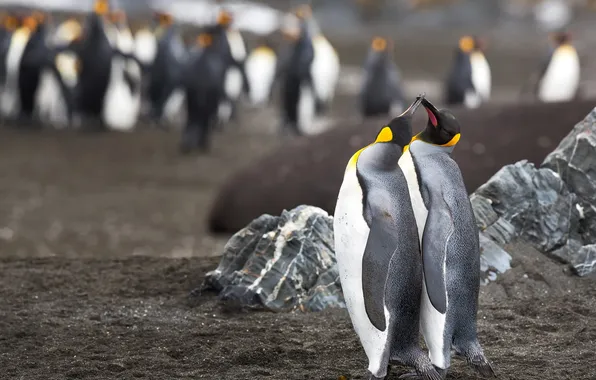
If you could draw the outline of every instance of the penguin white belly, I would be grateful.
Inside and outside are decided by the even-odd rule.
[[[388,334],[387,329],[383,331],[378,330],[371,322],[366,312],[364,301],[362,278],[362,261],[369,233],[369,229],[362,215],[363,207],[362,202],[363,194],[356,175],[356,170],[355,166],[347,169],[344,178],[339,194],[334,215],[334,224],[335,248],[339,274],[346,305],[353,325],[369,360],[369,371],[378,374],[386,350]],[[388,321],[390,316],[388,311],[385,307],[385,317]]]
[[[134,49],[134,54],[139,60],[145,64],[150,64],[154,62],[155,57],[157,53],[157,42],[155,37],[149,30],[141,29],[135,34]]]
[[[465,107],[470,108],[476,108],[480,106],[482,102],[482,98],[478,92],[471,90],[467,90],[464,96],[464,103]]]
[[[171,124],[179,126],[183,125],[184,121],[184,113],[183,107],[185,100],[185,92],[181,89],[175,89],[169,97],[164,106],[164,117],[167,122]]]
[[[573,51],[566,51],[560,48],[554,54],[540,83],[538,94],[538,98],[544,102],[558,102],[571,100],[575,95],[579,86],[580,76],[580,65],[578,55]]]
[[[224,83],[226,93],[232,100],[236,100],[240,95],[242,91],[243,84],[242,75],[239,69],[235,67],[232,67],[227,70],[225,80],[225,85]]]
[[[111,129],[121,131],[129,131],[133,129],[137,121],[140,108],[140,99],[136,99],[135,95],[131,93],[130,89],[124,79],[125,62],[119,57],[114,57],[112,63],[110,78],[105,96],[102,115],[105,123]]]
[[[35,111],[42,123],[54,126],[56,128],[62,128],[67,126],[68,122],[66,106],[64,101],[59,83],[54,73],[44,68],[40,76],[40,83],[35,96]]]
[[[297,108],[297,114],[298,118],[297,123],[300,131],[305,134],[312,134],[316,132],[313,129],[314,125],[314,121],[316,110],[315,94],[314,94],[311,86],[304,84],[302,84],[300,88],[300,93]]]
[[[485,57],[482,53],[478,52],[471,53],[472,81],[472,82],[476,90],[485,102],[490,98],[491,88],[491,72],[490,67]]]
[[[13,33],[8,51],[6,55],[6,78],[4,87],[0,99],[0,111],[4,117],[13,117],[19,114],[20,110],[20,92],[18,82],[21,59],[30,36],[29,30],[22,28],[17,30]]]
[[[332,100],[334,96],[335,90],[339,77],[340,65],[338,56],[334,49],[325,37],[321,35],[313,38],[314,58],[311,67],[311,76],[313,80],[313,84],[318,98],[325,102]]]
[[[247,77],[250,87],[250,101],[255,105],[259,105],[267,102],[274,81],[277,61],[275,54],[270,49],[261,51],[257,49],[249,55],[246,61],[245,68]]]
[[[443,357],[444,332],[446,325],[446,315],[438,312],[432,305],[426,289],[425,281],[423,276],[420,316],[420,329],[429,349],[429,356],[433,364],[443,368],[445,367],[444,356]],[[428,211],[421,196],[419,184],[413,159],[410,150],[403,153],[398,162],[407,182],[413,211],[415,216],[420,242],[422,245],[422,238],[428,214]]]

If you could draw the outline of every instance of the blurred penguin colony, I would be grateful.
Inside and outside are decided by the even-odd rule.
[[[211,131],[237,117],[238,102],[243,101],[260,108],[275,100],[279,107],[279,130],[285,134],[301,135],[307,132],[316,118],[326,113],[332,104],[340,73],[340,60],[336,51],[322,33],[308,5],[302,5],[287,13],[280,12],[279,28],[284,42],[276,48],[266,36],[249,52],[236,24],[234,12],[221,3],[208,18],[208,24],[192,32],[191,39],[172,15],[162,12],[132,18],[108,0],[96,0],[92,9],[80,17],[67,18],[41,11],[3,11],[0,17],[0,115],[4,124],[21,128],[36,126],[127,131],[142,123],[160,127],[177,127],[181,130],[180,151],[208,150]],[[393,60],[393,43],[390,38],[373,37],[364,65],[364,73],[358,101],[360,114],[364,117],[399,114],[405,105],[400,71]],[[491,95],[491,68],[484,55],[485,45],[483,38],[463,35],[457,44],[449,73],[444,84],[444,103],[474,108],[487,101]],[[530,92],[541,102],[570,101],[577,95],[580,77],[580,62],[568,33],[560,31],[552,34],[552,46],[536,75],[524,86],[523,91]],[[272,99],[273,89],[278,84],[279,99]]]

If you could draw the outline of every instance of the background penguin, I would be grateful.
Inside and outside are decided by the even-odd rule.
[[[473,37],[465,36],[460,39],[458,47],[456,50],[452,67],[447,80],[445,102],[449,105],[463,105],[468,108],[476,108],[481,104],[482,98],[474,86],[474,82],[472,76],[472,65],[470,56],[475,46]]]
[[[180,144],[180,153],[189,153],[193,150],[198,149],[206,152],[209,148],[209,133],[217,120],[218,109],[221,99],[225,96],[223,84],[227,67],[231,64],[231,55],[221,55],[221,42],[226,39],[224,30],[218,25],[208,28],[196,38],[199,49],[195,49],[190,52],[188,63],[184,71],[184,82],[186,97],[187,120]],[[201,73],[200,77],[195,73]]]
[[[340,67],[340,63],[338,55],[334,48],[322,33],[316,21],[313,16],[311,7],[307,4],[300,6],[296,13],[298,17],[304,19],[307,25],[312,41],[314,52],[314,58],[311,67],[311,76],[317,100],[316,107],[317,114],[322,114],[328,109],[334,97],[337,84],[339,79]]]
[[[265,105],[270,99],[272,90],[276,76],[277,64],[277,56],[269,41],[262,41],[258,46],[251,51],[245,62],[245,70],[250,89],[249,94],[249,98],[251,103],[256,106]]]
[[[187,56],[187,50],[179,30],[178,25],[174,24],[172,16],[166,13],[156,13],[155,17],[158,19],[159,25],[155,33],[158,40],[156,56],[149,70],[148,86],[147,90],[150,107],[150,118],[159,125],[164,122],[170,124],[177,124],[185,99],[182,83],[184,79],[182,72]]]
[[[75,88],[78,80],[78,59],[74,53],[68,53],[64,52],[57,55],[55,59],[55,63],[62,81],[68,88],[67,92],[62,91],[60,87],[60,82],[53,70],[47,68],[41,71],[39,88],[36,95],[36,101],[35,112],[42,124],[47,124],[57,128],[65,127],[71,121],[66,97],[71,95]],[[68,19],[59,25],[47,42],[50,49],[55,46],[59,46],[71,43],[82,36],[82,25],[75,19]]]
[[[475,89],[481,97],[483,102],[489,101],[491,92],[492,78],[490,66],[484,54],[486,48],[486,44],[484,39],[477,36],[474,39],[474,47],[470,55],[470,59],[472,74],[472,82]]]
[[[414,214],[410,202],[406,179],[397,164],[404,148],[411,140],[411,120],[413,114],[423,100],[420,96],[406,111],[380,130],[375,142],[355,153],[348,163],[339,193],[334,216],[335,247],[340,278],[345,300],[354,328],[360,339],[369,361],[369,379],[385,379],[390,359],[415,367],[422,379],[441,379],[426,354],[419,345],[419,330],[418,326],[422,276],[419,241]]]
[[[3,91],[4,85],[6,78],[6,60],[8,49],[9,49],[13,32],[20,26],[20,20],[12,15],[3,12],[0,16],[0,95]]]
[[[112,58],[109,81],[105,96],[102,112],[102,116],[105,123],[110,129],[122,131],[129,131],[133,129],[137,122],[141,104],[141,66],[132,59],[126,59],[122,56],[115,54]],[[131,32],[126,23],[126,15],[121,11],[115,11],[111,13],[110,18],[114,25],[112,42],[119,51],[132,56],[134,49],[134,40]]]
[[[243,89],[249,92],[249,86],[244,67],[244,61],[246,57],[246,49],[241,35],[236,31],[230,29],[233,19],[231,14],[225,10],[221,9],[218,14],[216,23],[218,28],[223,31],[225,38],[217,38],[216,42],[220,52],[224,56],[229,56],[233,59],[224,58],[224,62],[231,62],[226,69],[226,76],[224,82],[224,97],[220,100],[220,104],[218,110],[218,118],[221,123],[225,123],[231,119],[235,113],[236,103]]]
[[[243,90],[248,91],[245,68],[245,62],[247,55],[247,50],[242,35],[236,30],[231,27],[231,18],[227,18],[227,13],[221,13],[220,16],[224,23],[228,22],[226,37],[229,47],[231,55],[238,64],[230,67],[227,71],[224,85],[226,97],[220,106],[218,111],[219,117],[222,122],[227,122],[235,117],[236,113],[236,104]]]
[[[142,26],[134,33],[134,54],[143,64],[145,68],[150,68],[154,61],[157,53],[157,39],[154,33],[155,28],[153,24],[156,20],[151,20],[153,21],[151,26]]]
[[[10,40],[5,59],[5,73],[6,73],[3,90],[0,96],[0,117],[13,120],[20,115],[21,110],[19,84],[20,72],[22,59],[25,49],[33,31],[37,27],[37,23],[33,18],[27,17],[23,21],[21,26],[10,35]]]
[[[318,102],[312,81],[311,69],[314,58],[314,49],[309,29],[304,20],[301,20],[299,31],[292,29],[284,29],[285,36],[292,41],[288,50],[283,56],[282,64],[278,68],[280,72],[282,88],[282,131],[302,135],[312,126],[316,112],[316,106]]]
[[[571,43],[571,35],[563,31],[551,34],[551,39],[554,46],[550,48],[547,55],[543,61],[538,75],[530,79],[530,83],[534,82],[533,91],[538,100],[544,102],[558,102],[569,101],[573,99],[577,96],[579,88],[581,70],[579,57],[576,50]]]
[[[396,114],[400,113],[403,109],[404,101],[403,93],[401,87],[401,77],[397,67],[392,58],[392,50],[388,43],[388,41],[380,37],[375,37],[372,42],[370,50],[364,66],[364,79],[362,85],[360,96],[360,104],[361,112],[364,117],[371,117],[379,115]]]
[[[485,356],[478,340],[476,322],[480,281],[480,259],[479,236],[473,212],[459,167],[450,155],[460,138],[460,125],[448,110],[438,110],[425,99],[421,102],[427,111],[429,120],[425,129],[413,138],[408,148],[410,155],[404,154],[400,159],[399,165],[408,181],[410,197],[421,239],[423,270],[423,283],[420,322],[420,328],[427,345],[432,363],[444,378],[450,365],[451,347],[455,349],[456,353],[465,357],[470,365],[484,376],[494,376],[494,371]]]

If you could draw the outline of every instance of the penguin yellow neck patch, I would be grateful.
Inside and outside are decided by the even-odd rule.
[[[389,142],[393,140],[393,134],[391,130],[388,126],[385,126],[379,133],[376,138],[375,143]]]
[[[459,142],[461,135],[460,133],[459,133],[455,135],[450,141],[445,144],[439,146],[451,147],[454,146]]]

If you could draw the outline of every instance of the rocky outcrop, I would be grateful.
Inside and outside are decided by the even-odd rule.
[[[482,232],[498,243],[505,244],[517,237],[522,237],[532,244],[535,248],[553,258],[571,265],[577,275],[584,276],[596,270],[596,177],[596,110],[593,110],[586,118],[575,126],[554,151],[547,156],[540,168],[527,161],[521,161],[513,165],[505,166],[471,196],[479,227]]]
[[[225,247],[223,256],[218,267],[207,275],[203,289],[218,290],[220,299],[230,301],[236,301],[245,306],[262,306],[274,311],[298,309],[312,311],[318,311],[330,307],[344,307],[334,252],[333,220],[326,212],[316,207],[301,206],[289,211],[284,211],[279,217],[268,215],[261,216],[233,236]]]

